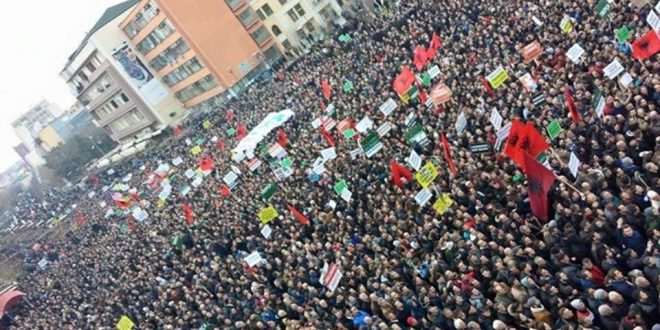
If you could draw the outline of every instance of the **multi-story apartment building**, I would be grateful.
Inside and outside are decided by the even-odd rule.
[[[178,121],[186,115],[182,104],[151,71],[146,64],[147,60],[138,52],[134,51],[129,39],[119,27],[120,23],[125,20],[131,10],[138,4],[139,0],[128,0],[108,8],[88,33],[68,60],[60,75],[68,84],[77,100],[89,111],[96,124],[104,129],[116,141],[123,142],[147,134],[167,125]]]
[[[40,149],[38,143],[38,133],[45,127],[63,113],[62,109],[54,103],[50,103],[45,100],[43,100],[28,110],[11,123],[15,133],[19,138],[23,147],[21,147],[21,155],[30,165],[35,166],[44,164],[44,161],[40,154]]]
[[[344,2],[340,0],[255,0],[250,2],[251,7],[263,21],[265,26],[270,30],[276,41],[285,52],[294,56],[298,55],[316,41],[335,27],[344,23],[342,16],[342,6]]]
[[[237,94],[257,75],[282,57],[270,34],[257,15],[247,4],[247,0],[185,0],[141,0],[120,23],[120,27],[157,76],[161,77],[170,90],[187,109],[209,108],[220,104],[229,96]]]

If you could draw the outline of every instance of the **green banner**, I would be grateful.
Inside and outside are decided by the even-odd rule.
[[[277,184],[273,183],[269,183],[268,185],[261,190],[261,197],[264,202],[268,200],[275,192],[277,189]]]
[[[616,30],[615,31],[617,40],[622,43],[627,41],[628,40],[630,36],[630,32],[627,26],[624,25],[624,26]]]
[[[414,143],[417,139],[420,134],[424,134],[425,136],[425,133],[421,124],[417,123],[406,132],[404,136],[405,140],[410,144]]]
[[[611,5],[608,0],[600,0],[596,5],[594,8],[594,11],[598,17],[603,18],[607,17],[611,10]]]
[[[337,194],[340,195],[346,189],[348,189],[348,186],[345,180],[342,179],[342,180],[338,182],[334,185],[334,189]]]
[[[558,120],[554,119],[546,128],[547,131],[549,136],[550,136],[551,140],[555,140],[562,130],[562,128]]]

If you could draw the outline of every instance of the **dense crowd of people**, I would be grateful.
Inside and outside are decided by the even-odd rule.
[[[168,145],[141,156],[139,167],[132,163],[114,167],[114,175],[99,175],[100,183],[87,182],[86,190],[97,192],[93,198],[81,193],[76,212],[85,216],[64,241],[43,240],[41,251],[28,252],[36,263],[44,253],[57,251],[58,259],[28,275],[20,284],[30,303],[21,305],[13,317],[16,329],[112,329],[123,315],[143,329],[659,329],[658,303],[660,283],[658,168],[660,163],[658,102],[660,98],[659,56],[638,60],[631,57],[629,43],[616,42],[614,30],[627,25],[634,41],[650,29],[645,19],[652,7],[638,8],[627,0],[611,0],[612,11],[604,18],[593,13],[597,1],[405,0],[373,14],[365,12],[349,20],[344,32],[351,40],[328,39],[272,80],[255,86],[217,112],[190,125]],[[507,123],[514,119],[532,123],[542,131],[555,118],[564,129],[550,144],[548,165],[559,178],[548,194],[550,208],[547,222],[531,213],[525,172],[501,152],[470,153],[469,144],[495,142],[496,131],[489,119],[495,107]],[[253,129],[269,112],[291,109],[296,114],[282,127],[293,174],[278,182],[260,148],[279,140],[274,130],[254,152],[264,163],[255,171],[230,159],[237,139],[231,131],[241,125]],[[310,167],[330,143],[312,125],[332,102],[337,122],[350,117],[356,122],[369,115],[377,128],[387,120],[393,127],[381,140],[384,147],[371,157],[350,155],[359,145],[330,129],[338,158],[325,162],[325,172],[314,179]],[[391,86],[404,65],[416,71],[412,54],[417,45],[427,46],[435,31],[442,44],[423,71],[437,64],[441,71],[432,84],[442,82],[453,91],[452,100],[440,106],[427,106],[417,98],[402,103]],[[413,198],[422,187],[414,180],[405,180],[402,189],[393,184],[389,161],[405,164],[411,150],[439,165],[433,191],[447,193],[455,203],[440,215],[429,204],[421,208]],[[144,222],[106,212],[113,202],[108,196],[117,182],[135,189],[130,201],[150,214]],[[144,183],[163,162],[170,163],[174,191],[164,204],[158,201],[159,190]],[[205,156],[213,158],[213,171],[185,195],[177,189],[191,184],[185,169],[196,168]],[[617,58],[633,80],[627,88],[604,76],[603,68]],[[430,139],[427,143],[405,141],[406,119],[412,112]],[[501,65],[511,76],[502,87],[488,91],[481,79]],[[333,291],[320,279],[326,264],[337,264],[343,276]],[[271,236],[263,235],[258,212],[271,204],[280,215],[269,223]],[[524,62],[519,49],[536,39],[544,50],[537,60]],[[563,98],[566,85],[571,89],[581,120],[571,120]],[[453,174],[445,162],[440,132],[446,133],[458,173]],[[237,185],[228,196],[223,178],[236,165],[242,170]],[[516,78],[518,72],[529,72],[537,81],[537,92],[528,92]],[[578,64],[566,59],[566,51],[578,42],[586,51]],[[603,116],[598,115],[591,100],[598,89],[607,98]],[[344,179],[353,195],[347,202],[332,187]],[[391,97],[399,107],[385,118],[378,107]],[[571,151],[581,160],[576,179],[567,168]],[[277,181],[277,189],[267,202],[262,201],[262,189]],[[573,20],[573,31],[562,33],[560,23],[566,14]],[[264,260],[249,267],[244,258],[256,250]],[[461,111],[466,115],[467,127],[459,134],[455,124]],[[323,98],[322,80],[333,86],[330,101]],[[311,222],[303,225],[287,206],[298,211]],[[190,147],[201,138],[201,154],[193,155]],[[532,101],[541,92],[546,102]],[[354,88],[341,88],[349,80]],[[183,164],[171,165],[180,156]]]

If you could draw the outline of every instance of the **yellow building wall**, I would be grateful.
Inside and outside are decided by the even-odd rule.
[[[64,143],[63,139],[59,135],[51,126],[47,126],[40,131],[37,135],[42,140],[44,149],[46,149],[46,151],[50,151],[58,145]]]

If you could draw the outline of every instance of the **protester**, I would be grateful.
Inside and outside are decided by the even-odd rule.
[[[611,12],[602,18],[595,14],[596,1],[448,1],[408,0],[384,7],[374,15],[365,10],[350,18],[339,39],[326,40],[270,82],[257,85],[209,116],[194,121],[167,144],[140,157],[140,162],[113,167],[115,175],[101,175],[100,183],[87,182],[86,189],[98,197],[77,196],[77,212],[86,216],[64,240],[43,239],[41,252],[30,251],[27,260],[36,263],[49,251],[58,253],[58,259],[31,273],[19,284],[31,304],[23,304],[14,316],[17,329],[112,329],[124,315],[139,329],[649,329],[658,327],[659,249],[657,165],[660,161],[657,106],[660,95],[658,55],[636,61],[629,44],[616,42],[614,30],[627,25],[633,41],[651,30],[645,20],[652,7],[638,8],[626,0],[611,0]],[[490,120],[495,107],[506,123],[515,119],[539,131],[548,168],[558,176],[547,188],[548,209],[540,213],[536,203],[544,200],[532,178],[537,161],[523,165],[495,147],[498,131]],[[356,123],[368,115],[376,128],[389,121],[393,129],[379,139],[383,147],[371,157],[350,155],[359,146],[356,138],[346,138],[335,128],[322,133],[311,122],[322,117],[331,102],[337,124],[348,117]],[[264,139],[253,153],[264,163],[255,171],[230,159],[242,125],[251,130],[270,112],[291,109],[296,115]],[[425,95],[440,81],[452,91],[451,101],[430,108],[414,96],[406,105],[391,87],[404,65],[419,74],[437,65],[440,72],[430,86],[418,85]],[[421,208],[414,198],[422,188],[415,177],[402,177],[400,187],[393,182],[391,161],[407,168],[411,150],[416,150],[424,163],[435,162],[439,174],[430,187],[435,197]],[[278,182],[270,166],[281,169],[281,163],[259,152],[280,139],[286,134],[285,150],[294,174]],[[149,213],[142,222],[98,206],[102,200],[111,205],[110,193],[133,196],[127,202]],[[147,184],[161,163],[170,162],[172,192],[165,202],[159,202],[160,184]],[[627,88],[604,76],[604,68],[616,58],[633,79]],[[435,32],[439,38],[436,54],[418,70],[412,57],[416,47],[429,45]],[[212,159],[212,172],[195,188],[183,172],[196,168],[206,156]],[[312,164],[332,142],[338,156],[325,162],[322,175],[312,174]],[[428,136],[428,141],[406,141],[410,113]],[[258,213],[270,205],[280,214],[268,224],[273,233],[263,236]],[[501,65],[510,77],[497,89],[482,79]],[[534,40],[539,42],[543,51],[535,60],[525,61],[520,49]],[[342,275],[334,291],[323,279],[335,264]],[[234,165],[241,171],[236,187],[229,189],[223,179]],[[528,92],[516,78],[528,72],[537,83],[536,91]],[[565,53],[577,42],[586,51],[576,65]],[[605,97],[604,116],[599,116],[592,102],[598,90]],[[378,108],[391,97],[399,106],[386,118]],[[444,192],[453,203],[438,213],[432,205]],[[333,187],[344,179],[352,195],[347,202]],[[556,118],[563,129],[553,140],[545,128]],[[469,147],[483,142],[496,150],[473,154]],[[269,183],[278,183],[275,192],[264,202],[262,193]],[[571,152],[581,161],[575,176],[569,167]],[[250,267],[245,258],[256,250],[263,259]],[[573,30],[562,34],[560,23],[568,15]],[[459,133],[456,123],[462,112],[467,122]],[[332,92],[326,98],[321,81],[327,80]],[[200,139],[200,154],[190,153]],[[171,165],[178,156],[184,163]]]

